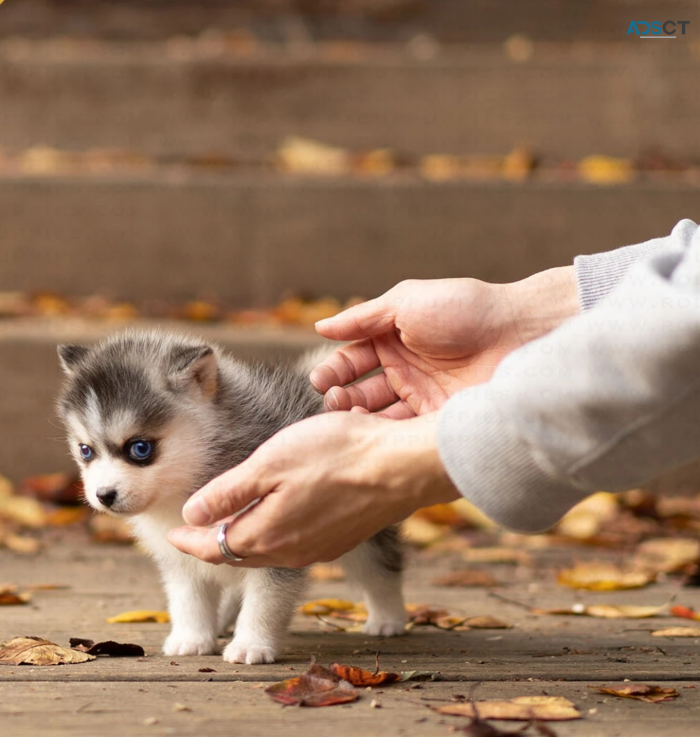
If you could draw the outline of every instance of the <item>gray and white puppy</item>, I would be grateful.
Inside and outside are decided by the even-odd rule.
[[[92,347],[61,345],[58,350],[66,380],[57,408],[67,428],[71,452],[80,468],[88,503],[99,511],[130,519],[136,535],[158,562],[168,597],[172,629],[162,649],[167,656],[216,653],[218,636],[235,620],[235,635],[222,654],[227,662],[254,664],[274,662],[305,582],[306,571],[280,568],[248,569],[211,565],[179,552],[166,541],[166,531],[182,524],[182,508],[189,496],[203,484],[246,459],[257,447],[283,427],[322,411],[322,401],[312,388],[302,364],[271,367],[247,365],[225,354],[220,348],[189,337],[156,332],[121,332]],[[374,635],[397,635],[405,630],[405,611],[401,589],[402,556],[395,529],[387,529],[346,555],[340,561],[349,577],[362,587],[369,613],[364,632]]]

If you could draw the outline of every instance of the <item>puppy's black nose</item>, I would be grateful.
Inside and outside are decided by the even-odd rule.
[[[115,501],[117,496],[117,490],[113,489],[100,489],[96,494],[99,501],[107,508],[111,508]]]

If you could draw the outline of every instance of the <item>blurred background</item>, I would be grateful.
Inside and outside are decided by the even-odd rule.
[[[220,341],[247,358],[269,359],[298,352],[315,343],[312,322],[357,300],[377,295],[402,279],[468,276],[504,283],[593,252],[665,235],[681,217],[700,218],[700,94],[700,6],[696,1],[628,0],[225,0],[5,0],[0,6],[0,373],[2,383],[0,472],[13,479],[71,467],[52,409],[60,381],[54,346],[61,341],[90,341],[122,325],[167,321]],[[627,36],[630,21],[689,21],[675,40]]]

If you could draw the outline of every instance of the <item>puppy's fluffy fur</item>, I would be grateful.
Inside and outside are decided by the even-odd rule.
[[[163,648],[165,655],[209,654],[217,651],[217,638],[235,620],[235,635],[222,654],[228,662],[253,664],[274,661],[304,586],[306,571],[294,569],[247,569],[211,565],[176,551],[165,539],[166,531],[182,524],[182,507],[189,496],[206,482],[239,463],[282,427],[322,411],[322,400],[311,387],[302,364],[272,367],[248,366],[223,353],[217,346],[174,334],[124,332],[92,347],[61,345],[58,354],[67,379],[57,407],[68,431],[70,449],[81,470],[87,501],[97,510],[131,519],[135,533],[159,564],[168,597],[172,628]],[[395,635],[404,631],[405,613],[401,590],[401,553],[395,529],[387,529],[340,559],[346,571],[363,589],[370,616],[364,631],[374,635]]]

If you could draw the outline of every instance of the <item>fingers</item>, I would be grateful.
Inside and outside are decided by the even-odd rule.
[[[379,297],[354,306],[330,318],[318,321],[315,326],[317,331],[326,338],[345,341],[356,340],[377,335],[390,330],[394,324],[394,310],[387,293]]]
[[[409,419],[417,416],[415,411],[409,406],[407,402],[399,400],[376,415],[389,419],[398,420]]]
[[[239,567],[267,567],[271,564],[264,556],[256,555],[250,551],[236,548],[230,540],[235,523],[234,521],[228,531],[227,540],[232,551],[244,560],[238,563],[229,560],[222,555],[217,540],[218,528],[181,527],[170,530],[166,536],[169,542],[180,551],[186,554],[192,555],[206,562],[214,564],[227,564]]]
[[[386,375],[382,373],[371,377],[358,384],[346,387],[334,387],[329,390],[324,399],[325,406],[328,411],[349,410],[356,406],[362,407],[372,412],[382,409],[398,400],[398,396],[389,383]]]
[[[333,387],[346,385],[361,377],[380,366],[380,362],[375,349],[371,340],[367,339],[342,347],[335,351],[310,373],[310,380],[314,387],[321,393],[325,393]]]
[[[208,525],[239,512],[253,502],[265,495],[269,489],[265,490],[258,481],[259,475],[255,473],[254,462],[251,458],[243,464],[234,468],[209,482],[191,497],[183,507],[183,518],[189,525],[200,526]]]

